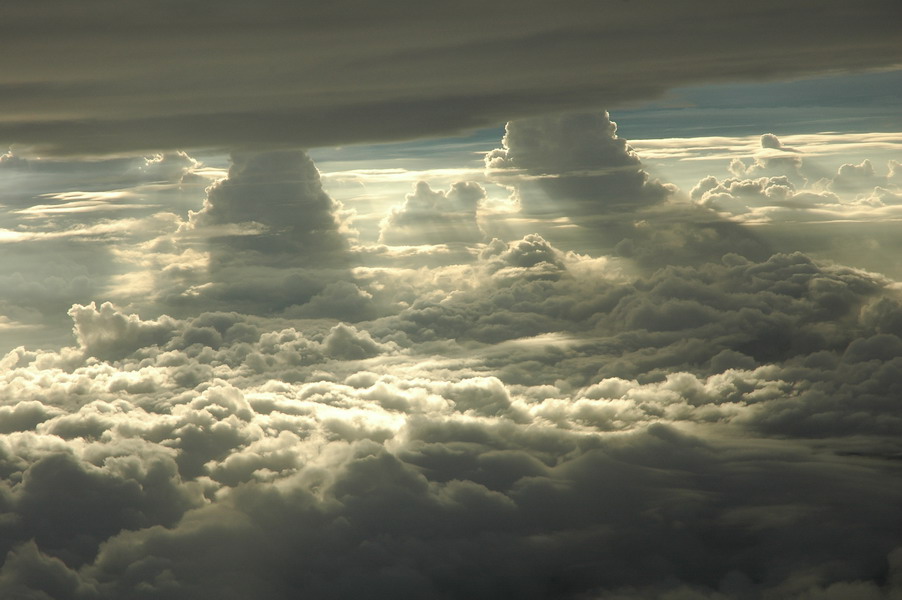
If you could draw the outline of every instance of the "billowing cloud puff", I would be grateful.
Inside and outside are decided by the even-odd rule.
[[[760,223],[777,223],[785,222],[808,223],[867,222],[898,218],[899,198],[902,190],[897,179],[897,163],[889,160],[886,176],[879,174],[867,158],[858,164],[843,163],[832,176],[815,178],[819,168],[809,166],[804,159],[804,149],[787,148],[772,133],[761,136],[762,151],[751,165],[739,159],[734,159],[728,168],[734,176],[721,179],[712,175],[701,180],[690,192],[691,199],[697,203],[739,220]],[[850,235],[859,236],[857,230]]]
[[[486,198],[486,192],[477,182],[455,182],[448,191],[433,191],[427,182],[421,181],[416,184],[414,192],[406,196],[404,205],[394,208],[381,224],[380,242],[401,245],[429,243],[435,244],[459,242],[479,242],[485,237],[477,222],[477,209],[480,202]]]
[[[730,178],[722,180],[709,176],[698,183],[690,192],[690,197],[700,205],[734,215],[742,215],[764,207],[773,207],[787,209],[804,209],[841,203],[837,194],[824,191],[819,192],[800,190],[785,176],[749,178]],[[756,215],[762,214],[757,210]]]
[[[527,214],[563,213],[575,219],[587,219],[615,210],[632,210],[664,199],[668,192],[664,186],[650,181],[637,156],[622,138],[616,136],[616,126],[605,111],[589,113],[571,113],[508,122],[501,148],[488,153],[485,158],[486,168],[502,170],[511,169],[524,173],[529,181],[517,183],[522,210]],[[544,195],[529,187],[537,185]]]
[[[232,154],[232,164],[227,178],[219,181],[210,188],[202,210],[192,215],[192,222],[196,228],[212,227],[214,231],[211,237],[224,239],[228,246],[225,256],[216,256],[213,260],[241,261],[232,257],[237,253],[252,255],[243,260],[257,262],[261,266],[275,263],[287,266],[294,264],[317,267],[345,264],[346,241],[338,232],[335,202],[323,191],[318,170],[303,151],[259,152]],[[224,235],[215,233],[216,226],[237,226],[236,236],[227,228]]]
[[[785,146],[776,135],[769,133],[761,135],[760,142],[761,150],[757,152],[752,163],[748,164],[741,159],[734,159],[730,164],[730,171],[738,178],[745,178],[750,179],[763,176],[776,177],[783,177],[793,184],[799,186],[805,186],[808,182],[802,169],[803,161],[797,149]]]
[[[7,42],[18,50],[1,58],[0,143],[34,147],[41,152],[90,153],[181,148],[291,145],[313,147],[383,139],[406,139],[493,125],[505,119],[649,99],[677,86],[897,65],[902,59],[895,25],[901,16],[895,0],[867,0],[852,7],[838,0],[806,0],[790,4],[769,0],[737,8],[698,0],[648,11],[646,5],[577,1],[564,12],[538,0],[497,1],[489,5],[471,0],[428,9],[407,2],[388,9],[355,0],[313,6],[268,0],[253,4],[204,0],[190,4],[128,2],[91,4],[75,12],[68,3],[56,0],[37,11],[28,6],[11,8],[4,16],[11,29]]]
[[[349,243],[339,218],[339,205],[323,190],[318,170],[305,152],[299,150],[233,154],[228,176],[209,187],[202,209],[190,213],[189,220],[171,234],[158,239],[160,255],[168,255],[173,267],[155,275],[159,298],[174,311],[185,314],[211,308],[239,310],[253,314],[273,314],[291,310],[294,315],[354,318],[353,310],[361,309],[358,319],[368,314],[365,304],[369,296],[359,290],[344,301],[332,304],[322,298],[330,298],[338,288],[354,287],[349,269],[350,259]],[[188,251],[204,252],[200,269]],[[350,312],[341,307],[352,307]]]
[[[189,319],[141,319],[108,305],[73,307],[80,346],[58,352],[14,351],[4,358],[0,385],[0,552],[0,592],[9,597],[69,599],[248,597],[278,600],[302,593],[324,598],[408,596],[421,598],[742,597],[894,597],[902,553],[896,533],[902,489],[893,462],[902,425],[897,399],[902,366],[902,302],[886,280],[860,271],[815,263],[803,255],[778,255],[759,263],[732,256],[719,263],[665,269],[635,280],[602,269],[596,259],[562,252],[537,235],[513,242],[493,241],[469,268],[444,267],[431,285],[458,289],[371,323],[307,324],[303,331],[282,320],[215,311]],[[479,281],[468,292],[462,280]]]
[[[844,164],[840,167],[830,183],[830,188],[835,191],[840,192],[858,192],[864,190],[871,189],[877,185],[886,183],[885,179],[881,178],[877,175],[873,166],[869,160],[865,160],[858,164]]]
[[[124,315],[116,310],[111,303],[105,303],[98,309],[93,302],[88,306],[75,305],[69,312],[75,324],[74,331],[78,342],[88,356],[92,356],[105,360],[113,360],[125,357],[140,348],[153,345],[162,345],[174,334],[175,322],[167,316],[155,321],[143,321],[134,315]]]

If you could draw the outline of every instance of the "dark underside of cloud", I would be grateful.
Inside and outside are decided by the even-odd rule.
[[[902,60],[897,23],[902,19],[902,9],[896,0],[865,0],[852,4],[838,0],[762,1],[742,5],[704,0],[676,3],[575,0],[559,5],[537,0],[467,1],[444,4],[393,2],[389,5],[353,0],[318,3],[266,0],[250,4],[234,0],[181,2],[98,1],[78,4],[54,0],[37,7],[23,2],[4,8],[3,37],[10,50],[0,57],[0,142],[44,153],[89,154],[174,148],[316,146],[433,136],[493,125],[510,118],[605,105],[612,106],[654,98],[675,86],[766,79],[898,65]]]
[[[802,253],[772,253],[743,228],[648,177],[606,113],[514,121],[489,167],[521,200],[521,218],[541,228],[556,217],[567,217],[577,234],[612,253],[597,257],[559,250],[550,234],[484,242],[475,216],[486,191],[477,184],[457,183],[445,193],[422,183],[382,223],[387,246],[351,247],[342,229],[340,207],[323,190],[317,170],[304,152],[235,153],[229,175],[207,189],[205,205],[143,248],[150,263],[198,254],[208,257],[205,269],[159,269],[150,297],[132,301],[148,315],[99,302],[71,306],[75,345],[54,352],[16,348],[0,364],[0,597],[33,600],[373,598],[459,599],[897,599],[902,593],[902,404],[902,300],[896,283],[878,274],[813,260]],[[451,261],[442,239],[466,246]],[[715,179],[696,195],[731,185]],[[385,264],[360,266],[366,256]]]

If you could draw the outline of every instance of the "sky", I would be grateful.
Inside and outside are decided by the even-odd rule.
[[[902,6],[895,0],[761,2],[614,0],[454,2],[367,2],[48,0],[2,6],[0,69],[0,597],[28,600],[373,598],[521,600],[897,600],[902,598],[902,116]]]

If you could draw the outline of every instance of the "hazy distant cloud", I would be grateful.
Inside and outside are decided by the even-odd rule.
[[[6,39],[18,49],[0,62],[0,140],[44,153],[94,153],[181,148],[292,145],[308,147],[367,141],[428,136],[493,125],[505,119],[654,98],[674,86],[802,75],[899,64],[902,58],[895,26],[901,11],[894,0],[868,0],[851,6],[840,1],[760,2],[739,7],[702,1],[648,10],[644,3],[599,3],[577,0],[562,10],[537,1],[471,2],[428,8],[406,3],[388,9],[355,0],[313,6],[272,1],[250,6],[235,2],[194,2],[189,9],[172,3],[99,3],[76,10],[56,0],[38,12],[30,7],[13,7],[4,15],[11,28]],[[761,42],[760,31],[768,31],[767,43]]]
[[[485,236],[477,222],[477,208],[486,196],[486,192],[477,182],[455,182],[448,191],[433,191],[427,182],[421,181],[416,184],[414,192],[407,195],[402,206],[394,208],[381,224],[379,241],[383,243],[402,245],[427,243],[478,242],[483,240]]]
[[[805,159],[805,149],[786,148],[772,133],[761,136],[762,151],[750,165],[740,158],[733,158],[728,169],[734,176],[722,179],[712,175],[701,180],[690,192],[690,196],[696,203],[747,221],[770,222],[866,221],[893,218],[898,214],[898,197],[902,191],[897,175],[897,161],[889,161],[886,176],[877,172],[870,160],[865,159],[858,164],[843,163],[832,176],[821,177],[814,182],[809,174],[817,172]]]
[[[798,150],[786,146],[773,134],[763,134],[760,139],[760,150],[756,152],[752,164],[747,164],[744,160],[736,158],[730,162],[730,171],[737,177],[752,178],[757,176],[782,177],[800,187],[807,185],[808,181],[803,170],[803,161]]]
[[[766,154],[761,146],[761,135],[740,137],[714,136],[631,140],[631,144],[645,159],[659,159],[720,160],[729,162],[732,158],[745,159],[756,154]],[[778,139],[785,150],[787,146],[796,153],[800,153],[807,157],[840,156],[851,150],[902,151],[902,142],[896,132],[823,132],[812,134],[796,134],[780,136]]]

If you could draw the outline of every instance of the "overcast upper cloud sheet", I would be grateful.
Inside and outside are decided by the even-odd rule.
[[[632,142],[597,102],[628,102],[691,83],[792,76],[900,63],[898,3],[652,3],[632,2],[452,4],[292,3],[51,3],[5,7],[4,30],[16,50],[0,57],[0,140],[13,146],[0,163],[0,598],[35,600],[533,599],[538,600],[900,600],[902,593],[902,250],[902,131],[856,131],[853,103],[843,130],[817,133],[762,128],[756,136],[723,134],[651,139]],[[497,134],[396,145],[300,150],[296,146],[421,137],[484,125],[497,126]]]
[[[298,145],[307,147],[380,140],[402,140],[495,125],[513,117],[651,99],[676,86],[782,78],[850,70],[892,67],[902,63],[902,42],[897,24],[902,18],[902,8],[896,0],[866,0],[852,4],[839,0],[763,1],[745,3],[698,0],[662,3],[649,0],[573,0],[552,4],[538,0],[376,3],[353,0],[320,3],[271,0],[256,2],[197,0],[190,2],[91,1],[76,4],[55,0],[38,5],[17,2],[4,7],[3,36],[8,49],[0,58],[0,140],[37,153],[89,154],[181,148]]]

